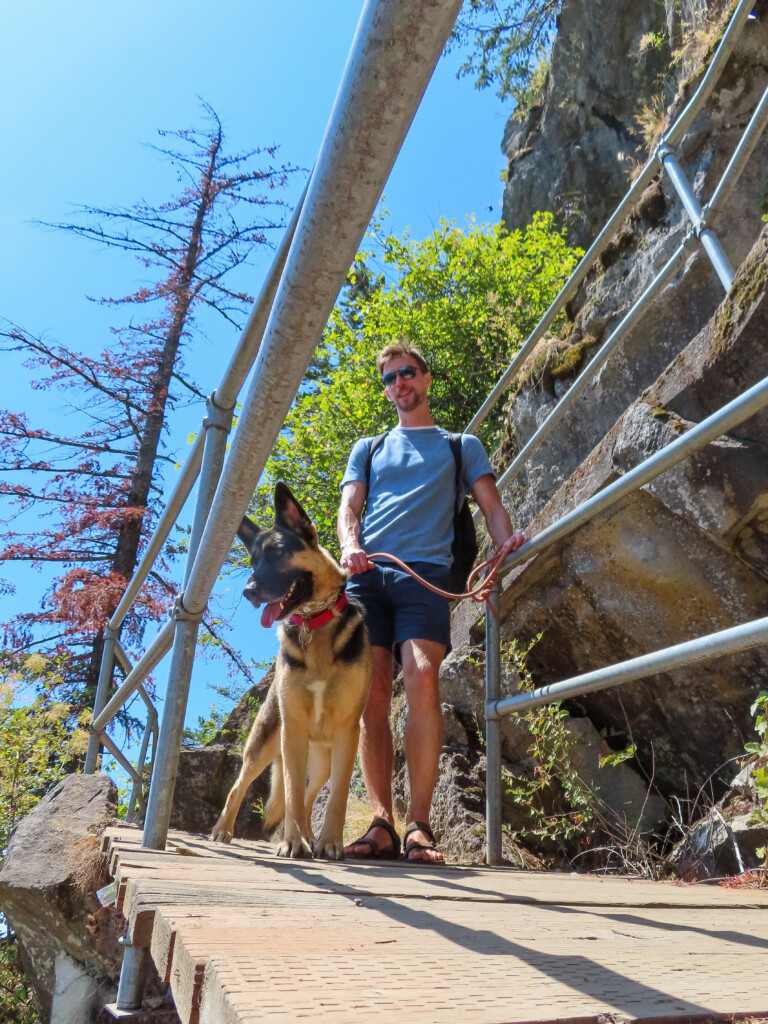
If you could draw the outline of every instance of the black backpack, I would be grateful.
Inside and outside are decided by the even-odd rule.
[[[454,536],[451,549],[453,558],[450,582],[451,590],[457,593],[464,593],[468,577],[479,551],[474,523],[466,494],[463,490],[461,483],[462,455],[461,434],[451,433],[448,437],[456,468],[455,484],[456,490],[456,499],[453,518]],[[365,465],[366,496],[370,489],[370,478],[372,459],[375,452],[383,443],[388,433],[384,432],[371,439]]]

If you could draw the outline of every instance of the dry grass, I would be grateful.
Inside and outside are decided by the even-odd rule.
[[[106,862],[101,850],[101,837],[94,835],[83,835],[72,847],[71,853],[72,863],[78,865],[74,881],[76,888],[84,894],[92,894],[103,883],[105,876]]]
[[[354,793],[350,793],[347,804],[347,810],[344,831],[344,841],[346,845],[365,834],[373,816],[373,812],[367,799],[365,799]],[[396,814],[395,819],[395,827],[399,834],[402,835],[406,822]]]
[[[652,153],[661,140],[667,123],[667,106],[663,92],[651,97],[648,103],[644,103],[635,119],[648,151]]]

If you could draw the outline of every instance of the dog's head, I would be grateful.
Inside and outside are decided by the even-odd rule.
[[[261,624],[268,628],[277,620],[282,620],[295,611],[306,616],[332,603],[346,580],[346,575],[326,551],[319,546],[316,528],[284,483],[278,482],[275,487],[274,500],[275,522],[271,529],[263,530],[247,517],[243,517],[237,535],[250,554],[252,573],[243,591],[244,595],[254,606],[265,605],[261,617]]]

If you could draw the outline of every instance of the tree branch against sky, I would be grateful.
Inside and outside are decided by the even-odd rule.
[[[35,424],[21,409],[0,411],[0,498],[6,510],[0,529],[0,560],[59,565],[53,583],[40,598],[39,606],[19,611],[4,627],[4,648],[13,660],[34,646],[57,662],[66,694],[78,707],[89,704],[98,674],[104,626],[116,608],[154,522],[164,483],[164,470],[177,462],[167,446],[169,418],[180,401],[203,393],[184,373],[183,352],[201,336],[202,322],[217,314],[229,345],[254,299],[234,281],[256,247],[264,246],[283,227],[287,207],[279,194],[297,168],[276,162],[277,147],[255,148],[236,154],[227,153],[221,122],[211,107],[203,104],[206,121],[204,128],[160,133],[171,145],[153,148],[176,169],[180,191],[156,207],[143,201],[129,207],[101,208],[78,206],[74,221],[45,225],[137,256],[145,280],[123,296],[94,300],[109,306],[140,310],[143,316],[112,328],[112,340],[95,355],[96,344],[79,353],[9,323],[0,333],[5,350],[22,353],[33,389],[55,396],[49,416]],[[156,621],[168,611],[169,591],[159,575],[146,583],[125,625],[125,643],[137,645],[148,621]]]
[[[476,88],[483,89],[493,84],[500,99],[514,98],[519,102],[538,66],[548,56],[562,0],[518,0],[502,3],[491,0],[465,0],[446,48],[447,54],[458,48],[468,51],[457,73],[458,77],[474,76]]]

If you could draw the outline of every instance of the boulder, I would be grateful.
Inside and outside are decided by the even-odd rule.
[[[220,743],[214,743],[204,747],[183,749],[180,755],[179,769],[171,813],[170,828],[206,835],[210,834],[223,808],[229,791],[240,771],[242,762],[241,754]],[[270,773],[266,770],[249,788],[235,822],[234,836],[245,839],[265,839],[262,823],[262,807],[268,798]]]
[[[107,881],[105,861],[101,854],[103,830],[114,821],[118,790],[106,775],[70,775],[56,785],[20,823],[11,838],[0,875],[0,904],[19,941],[22,964],[32,988],[41,1021],[59,1024],[83,1024],[95,1020],[103,1005],[114,998],[122,959],[117,940],[124,928],[123,918],[112,910],[100,906],[94,894]]]
[[[650,781],[642,779],[630,766],[630,762],[623,762],[613,765],[604,762],[612,754],[611,748],[588,718],[576,718],[569,716],[563,720],[570,737],[569,755],[574,768],[580,779],[594,795],[596,804],[608,830],[621,842],[634,835],[646,835],[661,825],[667,813],[667,802],[654,791]]]
[[[274,667],[270,667],[264,677],[241,697],[212,741],[206,746],[182,749],[171,814],[170,828],[208,835],[219,817],[229,791],[240,771],[242,760],[242,750],[259,707],[274,677]],[[254,781],[248,791],[236,819],[235,834],[239,839],[265,839],[262,823],[262,807],[269,794],[269,771]]]

